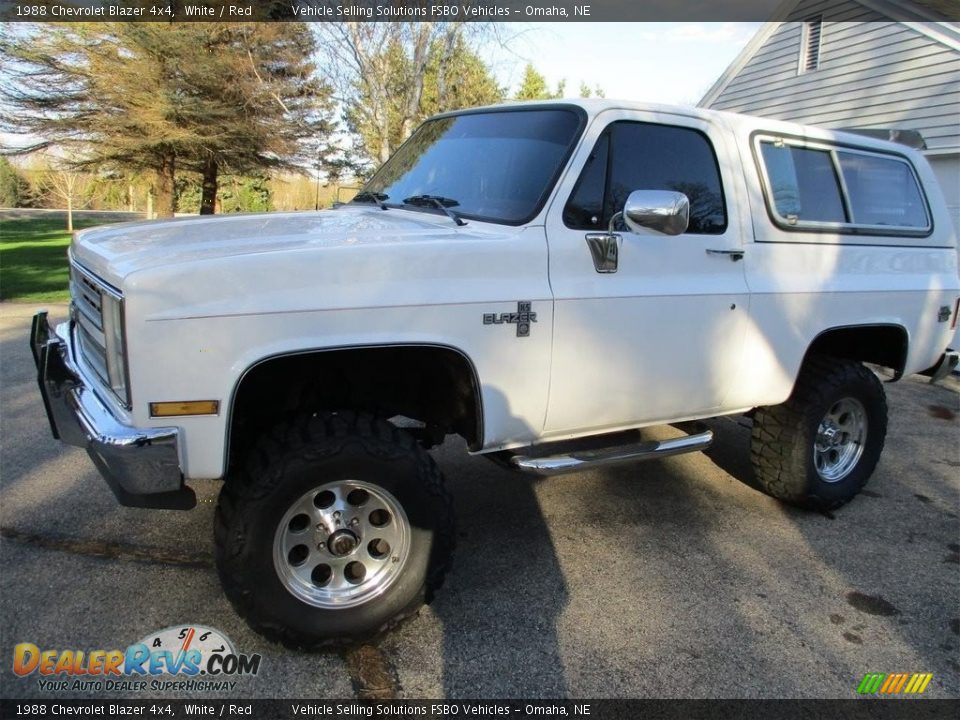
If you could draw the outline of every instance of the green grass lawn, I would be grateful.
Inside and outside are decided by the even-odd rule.
[[[69,300],[67,252],[71,237],[67,231],[65,213],[47,213],[24,217],[29,211],[0,212],[0,299],[29,302],[61,302]],[[130,219],[127,216],[96,215],[74,216],[75,229]]]

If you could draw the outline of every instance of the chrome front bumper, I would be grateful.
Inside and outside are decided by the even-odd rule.
[[[30,344],[38,372],[38,382],[53,436],[67,444],[85,448],[121,504],[134,507],[189,509],[196,505],[195,493],[184,483],[179,464],[177,428],[133,428],[120,422],[92,389],[92,382],[86,379],[76,360],[72,323],[61,324],[54,330],[49,325],[46,312],[38,312],[33,319]]]

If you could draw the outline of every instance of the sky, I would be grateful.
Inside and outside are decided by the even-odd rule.
[[[600,85],[607,97],[670,104],[696,104],[760,27],[760,22],[670,23],[564,23],[502,24],[505,47],[489,45],[483,53],[492,66],[500,82],[514,92],[521,80],[525,62],[530,61],[547,78],[552,88],[562,79],[566,79],[566,95],[577,95],[581,80],[592,88]]]

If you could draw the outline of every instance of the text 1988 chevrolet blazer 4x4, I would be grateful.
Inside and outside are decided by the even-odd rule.
[[[425,122],[349,204],[331,211],[248,215],[126,224],[79,232],[70,250],[72,300],[69,322],[52,329],[41,312],[31,332],[42,394],[55,437],[87,450],[123,505],[189,509],[195,502],[190,479],[223,478],[215,529],[217,566],[227,595],[253,628],[299,648],[369,637],[411,614],[441,583],[455,542],[450,497],[427,449],[458,433],[472,450],[518,469],[544,475],[706,448],[712,433],[695,422],[686,438],[623,443],[624,430],[740,413],[753,413],[752,458],[758,485],[787,502],[818,508],[839,507],[859,492],[879,460],[887,424],[884,390],[865,362],[890,368],[896,377],[926,370],[938,376],[957,364],[956,354],[946,351],[959,309],[956,239],[934,176],[922,156],[905,147],[864,137],[723,113],[601,100],[510,105],[440,115]]]

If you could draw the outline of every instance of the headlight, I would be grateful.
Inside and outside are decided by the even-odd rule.
[[[105,292],[101,295],[102,309],[103,329],[105,340],[105,352],[109,384],[116,395],[129,407],[130,401],[127,384],[127,371],[124,336],[124,322],[123,301]]]

